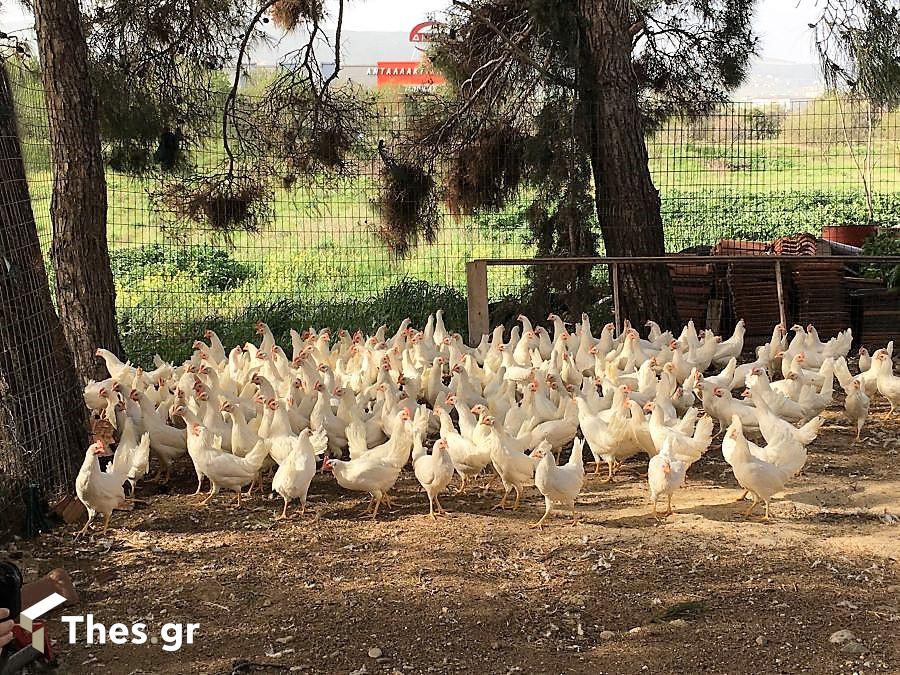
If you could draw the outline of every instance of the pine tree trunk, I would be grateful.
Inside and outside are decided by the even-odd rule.
[[[115,318],[115,290],[109,259],[106,216],[107,197],[96,103],[90,83],[87,49],[77,0],[33,0],[42,77],[48,111],[54,183],[51,210],[54,232],[51,258],[54,266],[58,306],[66,338],[73,355],[77,372],[84,378],[102,379],[106,374],[103,363],[93,355],[97,347],[104,347],[122,356]]]
[[[638,82],[632,67],[632,48],[627,3],[622,0],[578,0],[581,24],[581,95],[591,137],[591,156],[597,213],[607,256],[661,256],[665,254],[660,198],[651,178],[638,98]],[[619,275],[623,317],[641,326],[647,318],[675,330],[679,322],[668,268],[664,265],[621,265]]]
[[[86,436],[83,404],[72,360],[52,301],[31,204],[14,113],[12,91],[5,65],[0,64],[0,218],[0,332],[0,408],[3,414],[0,423],[0,475],[17,482],[27,478],[43,484],[46,493],[60,491],[74,480],[74,470],[83,455]],[[0,503],[0,513],[6,507]]]

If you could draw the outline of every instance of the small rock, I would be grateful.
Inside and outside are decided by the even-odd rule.
[[[681,619],[676,619],[669,622],[669,625],[673,627],[685,627],[689,625],[688,621]]]
[[[856,641],[852,641],[847,643],[840,649],[841,653],[850,654],[863,654],[869,652],[865,645],[860,642]]]
[[[364,675],[368,672],[366,667],[364,664],[362,667],[356,670],[352,671],[351,671],[349,675]]]
[[[615,633],[609,630],[605,630],[601,632],[600,631],[599,638],[603,640],[607,640],[611,639],[615,637]]]
[[[381,657],[383,653],[379,647],[375,646],[376,647],[371,647],[368,651],[368,656],[373,659],[377,659]]]
[[[275,638],[274,642],[281,644],[286,644],[294,640],[294,636],[290,635],[282,637],[276,638]]]
[[[853,632],[847,629],[843,629],[832,633],[828,641],[833,644],[842,644],[849,641],[855,640],[856,636]]]
[[[768,642],[767,638],[763,636],[758,636],[755,641],[758,646],[765,646]]]
[[[642,629],[638,626],[633,628],[628,631],[629,634],[635,634],[640,633]]]
[[[495,650],[499,649],[499,644],[497,641],[493,641],[490,646],[492,650]]]

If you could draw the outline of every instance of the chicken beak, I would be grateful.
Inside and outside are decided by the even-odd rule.
[[[664,464],[662,468],[664,474],[669,475],[671,472],[671,466],[668,464]]]

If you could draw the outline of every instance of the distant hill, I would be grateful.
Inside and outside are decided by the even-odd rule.
[[[749,76],[746,82],[731,95],[734,100],[748,101],[760,99],[793,99],[814,98],[824,90],[817,64],[791,62],[774,59],[757,59],[752,63]],[[342,38],[342,61],[347,67],[360,66],[373,66],[379,61],[418,61],[420,52],[408,39],[408,33],[404,31],[344,31]],[[288,36],[273,45],[258,45],[252,52],[253,63],[260,66],[273,66],[280,62],[287,54],[300,48],[304,44],[298,36]],[[316,51],[321,62],[326,63],[333,61],[333,49],[322,40]]]
[[[750,73],[745,83],[731,94],[733,100],[746,101],[760,99],[797,99],[814,98],[821,94],[824,88],[821,75],[817,64],[798,63],[773,59],[756,59],[751,66]]]
[[[412,61],[420,59],[420,53],[414,44],[409,42],[409,32],[395,31],[343,31],[342,36],[342,48],[341,57],[342,63],[348,66],[373,66],[379,61]],[[305,45],[304,39],[298,36],[287,35],[271,45],[259,44],[254,47],[251,53],[253,64],[259,66],[275,66],[293,52],[297,51]],[[315,50],[320,62],[327,63],[334,60],[333,48],[321,40]]]

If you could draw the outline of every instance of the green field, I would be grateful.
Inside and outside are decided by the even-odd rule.
[[[418,246],[406,259],[393,257],[373,233],[377,225],[375,168],[368,166],[363,175],[290,190],[275,188],[274,217],[260,234],[237,234],[229,245],[201,229],[172,226],[150,200],[148,182],[109,171],[109,237],[123,336],[130,353],[143,362],[156,350],[167,356],[179,355],[208,322],[242,340],[257,317],[283,326],[307,324],[373,328],[383,321],[395,323],[408,313],[421,319],[438,305],[447,306],[451,324],[462,329],[465,317],[465,262],[473,258],[528,257],[534,253],[522,212],[528,200],[514,200],[502,213],[460,218],[445,214],[435,243]],[[732,237],[766,241],[775,237],[805,231],[818,234],[824,225],[867,222],[868,216],[857,160],[863,161],[867,147],[865,129],[835,130],[842,125],[827,100],[779,117],[779,129],[762,140],[746,137],[746,130],[734,125],[735,115],[666,129],[648,140],[651,170],[661,194],[668,250],[676,251]],[[876,221],[900,223],[900,117],[895,113],[882,118],[872,135],[870,180]],[[42,240],[48,242],[49,175],[40,145],[25,147]],[[493,298],[518,294],[525,282],[522,268],[490,268],[489,289]]]

